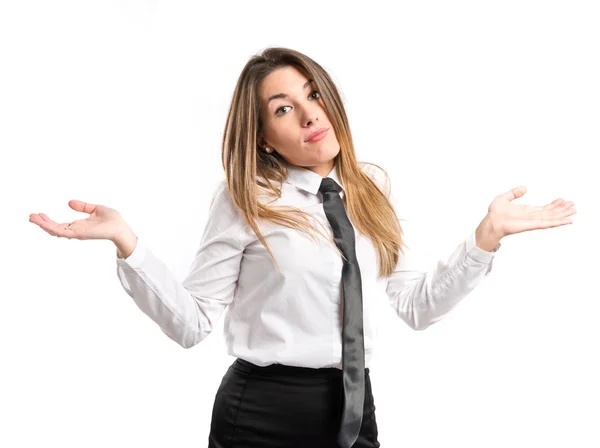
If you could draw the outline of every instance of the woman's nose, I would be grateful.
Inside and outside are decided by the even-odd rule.
[[[314,112],[309,112],[305,113],[303,120],[303,124],[307,127],[317,122],[318,118],[318,114],[317,113],[313,111]]]

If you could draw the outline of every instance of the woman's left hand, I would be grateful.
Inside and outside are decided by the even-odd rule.
[[[511,201],[523,196],[527,190],[525,186],[521,186],[512,189],[505,193],[498,195],[490,205],[488,209],[488,216],[489,222],[494,234],[501,238],[505,236],[531,230],[551,228],[569,224],[574,222],[567,217],[576,213],[573,202],[559,198],[543,206],[534,206],[522,204],[516,204]]]

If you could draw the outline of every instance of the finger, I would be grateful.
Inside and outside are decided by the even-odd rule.
[[[44,214],[31,214],[29,218],[29,221],[40,226],[50,221],[51,222],[47,217],[46,215],[42,216]]]
[[[41,229],[47,233],[52,236],[59,236],[46,227],[46,225],[42,223],[43,224],[38,224],[38,225]]]
[[[46,230],[50,230],[50,234],[54,236],[59,236],[55,230],[52,228],[58,226],[58,224],[49,218],[46,214],[42,213],[39,213],[39,216],[43,219],[41,220],[43,221],[40,223],[44,225],[39,225]]]
[[[544,212],[542,216],[542,219],[549,222],[557,220],[561,220],[576,213],[576,210],[572,208],[565,208],[559,207],[552,210]]]
[[[42,221],[52,226],[58,226],[59,224],[51,219],[45,214],[43,213],[39,213],[40,217],[44,220]]]
[[[562,209],[564,209],[572,207],[575,204],[571,201],[567,201],[562,204],[561,204],[559,208]]]
[[[29,220],[33,223],[37,224],[41,228],[48,233],[53,236],[60,237],[64,237],[70,239],[75,237],[76,232],[76,228],[72,228],[74,223],[57,223],[51,220],[48,216],[43,213],[36,214],[31,214]]]
[[[552,221],[552,225],[549,227],[555,227],[572,224],[573,222],[571,219],[567,218],[564,219]]]
[[[556,225],[561,225],[573,223],[572,219],[568,218],[570,216],[576,214],[576,210],[572,209],[567,209],[569,210],[555,211],[550,214],[543,217],[542,222],[546,225],[552,227]]]
[[[65,223],[59,224],[52,221],[49,222],[42,219],[38,224],[43,230],[52,235],[58,237],[62,237],[70,239],[75,237],[75,231],[71,228],[69,223]]]
[[[504,193],[500,195],[499,196],[509,201],[513,201],[513,200],[523,196],[527,191],[527,188],[524,186],[518,186],[520,187],[513,188],[507,192]]]
[[[58,236],[52,232],[48,230],[43,227],[40,226],[41,229],[47,233],[52,236],[56,236],[54,237]]]
[[[577,213],[576,209],[572,207],[560,207],[550,211],[546,212],[544,216],[545,219],[562,219]]]
[[[39,215],[44,221],[49,222],[53,222],[47,215],[43,213],[39,213]]]
[[[543,219],[532,221],[530,225],[523,230],[530,230],[545,229],[552,228],[565,225],[572,224],[572,220],[568,218],[562,219]]]
[[[564,201],[564,199],[560,198],[559,198],[544,206],[543,207],[544,210],[551,210],[558,206],[560,206]]]
[[[97,206],[98,205],[94,204],[87,203],[83,201],[77,200],[71,200],[67,203],[71,208],[77,211],[89,214],[91,214],[96,210]]]
[[[38,224],[40,228],[41,228],[48,233],[53,236],[59,236],[50,226],[50,224],[44,221],[43,221]]]
[[[562,211],[557,218],[558,218],[562,219],[566,217],[571,216],[577,213],[576,209],[572,208],[570,208],[568,209],[562,210]]]

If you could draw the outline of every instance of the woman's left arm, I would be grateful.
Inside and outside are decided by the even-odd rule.
[[[524,195],[527,189],[522,186],[497,196],[488,208],[488,213],[473,232],[454,251],[447,259],[438,261],[428,272],[415,269],[410,250],[400,254],[399,264],[387,279],[386,291],[392,306],[402,320],[415,330],[423,330],[441,319],[450,311],[489,274],[495,253],[501,246],[500,240],[506,236],[526,231],[560,226],[572,223],[567,217],[576,213],[572,202],[559,198],[544,206],[514,205],[513,200]]]

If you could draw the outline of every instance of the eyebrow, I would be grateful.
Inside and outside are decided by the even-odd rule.
[[[286,98],[289,96],[288,95],[283,93],[279,93],[271,96],[268,98],[267,104],[269,104],[271,100],[282,98]],[[313,83],[313,81],[315,80],[311,79],[304,84],[303,89],[306,89],[309,85]]]

